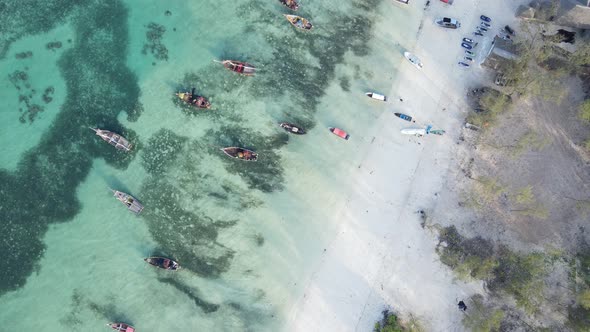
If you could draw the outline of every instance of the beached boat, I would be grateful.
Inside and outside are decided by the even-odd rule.
[[[153,256],[154,257],[149,257],[144,259],[147,263],[153,266],[167,270],[174,271],[178,270],[180,269],[180,265],[175,261],[171,259],[163,257]]]
[[[407,135],[423,136],[427,134],[427,132],[425,128],[406,128],[401,130],[401,133]]]
[[[348,140],[350,136],[348,133],[343,130],[338,128],[330,127],[329,130],[334,134],[346,140]]]
[[[423,65],[418,57],[409,52],[404,52],[404,57],[415,66],[419,69],[423,69]]]
[[[225,154],[231,157],[247,161],[256,161],[259,155],[255,152],[244,148],[236,147],[227,147],[222,149],[221,149]]]
[[[299,4],[294,0],[279,0],[283,5],[290,9],[295,11],[298,10],[299,6]]]
[[[251,76],[255,74],[256,70],[256,68],[252,65],[248,63],[232,60],[225,60],[221,62],[224,66],[226,68],[231,71],[248,76]]]
[[[366,92],[365,95],[373,99],[379,100],[384,102],[387,101],[387,97],[383,95],[373,92]]]
[[[135,332],[135,328],[129,324],[117,322],[118,323],[108,323],[107,326],[116,331],[129,332]]]
[[[107,130],[103,130],[98,128],[90,128],[100,137],[105,141],[119,150],[128,151],[132,148],[132,146],[127,139],[120,135]]]
[[[181,100],[190,105],[197,108],[206,109],[210,108],[211,104],[210,103],[205,97],[201,96],[195,94],[195,90],[194,88],[189,92],[180,92],[176,93],[176,97],[177,95]]]
[[[402,113],[395,113],[393,114],[403,120],[405,120],[411,122],[412,122],[412,117]]]
[[[287,132],[299,135],[302,135],[306,133],[306,132],[303,128],[293,124],[284,122],[282,123],[280,123],[279,126],[287,131]]]
[[[295,15],[283,14],[286,18],[294,27],[304,30],[310,30],[314,27],[313,26],[308,20],[302,17]]]
[[[127,206],[128,210],[137,214],[139,214],[143,209],[144,208],[142,204],[136,199],[132,196],[126,193],[111,189],[111,190],[116,198],[122,203]]]
[[[437,18],[435,21],[436,24],[441,27],[445,28],[456,29],[460,27],[461,26],[460,22],[455,19],[450,18],[446,17],[442,17],[444,18]]]
[[[409,4],[409,0],[395,0],[396,2],[404,4]]]

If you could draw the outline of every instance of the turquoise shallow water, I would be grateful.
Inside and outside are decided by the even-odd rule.
[[[389,42],[392,32],[383,21],[411,19],[390,4],[379,1],[341,1],[304,2],[298,14],[310,18],[316,27],[311,33],[295,31],[281,15],[289,12],[276,1],[238,1],[225,5],[212,1],[162,3],[138,1],[52,1],[6,4],[0,9],[16,16],[1,24],[0,96],[7,102],[0,106],[2,151],[0,162],[0,228],[6,236],[0,243],[1,252],[11,253],[0,275],[0,322],[22,331],[105,330],[104,323],[114,320],[130,322],[141,331],[163,331],[170,327],[191,330],[278,330],[338,225],[332,217],[352,189],[346,180],[362,159],[364,148],[371,143],[371,129],[386,107],[361,96],[369,87],[387,93],[394,79],[400,52]],[[117,152],[94,135],[87,127],[96,126],[122,133],[136,145],[131,153]],[[174,99],[175,90],[194,87],[214,104],[211,110],[199,112],[188,109]],[[152,253],[178,258],[184,270],[174,274],[155,270],[141,260]],[[258,163],[244,163],[226,158],[218,148],[230,145],[248,146],[261,154]],[[260,67],[256,77],[239,77],[213,61],[227,58],[247,61]],[[141,216],[135,217],[113,198],[108,188],[130,192],[147,206]],[[293,121],[311,130],[305,137],[288,136],[277,127],[278,121]],[[353,136],[347,143],[326,131],[329,126],[343,127]],[[15,15],[29,12],[35,4],[35,14]]]

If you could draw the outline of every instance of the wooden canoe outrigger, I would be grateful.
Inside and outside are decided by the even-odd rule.
[[[142,204],[136,199],[132,196],[126,193],[119,191],[111,189],[111,190],[116,198],[127,207],[129,211],[136,213],[134,214],[139,214],[144,208]]]
[[[107,130],[103,130],[98,128],[94,128],[90,127],[94,132],[95,130],[96,135],[100,137],[105,141],[119,150],[128,151],[132,148],[132,146],[127,139],[120,135]]]

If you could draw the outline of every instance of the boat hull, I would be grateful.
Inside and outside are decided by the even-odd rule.
[[[144,259],[147,263],[158,268],[171,271],[176,271],[180,269],[180,265],[175,261],[171,259],[164,257],[152,256],[154,257],[149,257]]]
[[[279,0],[283,5],[290,9],[294,11],[298,10],[299,6],[299,4],[294,0]]]
[[[204,97],[203,96],[193,95],[189,92],[179,92],[175,95],[184,102],[193,107],[201,109],[209,109],[211,105],[209,101]]]
[[[110,323],[106,325],[108,326],[115,331],[128,332],[135,332],[135,328],[132,326],[128,324],[124,323]]]
[[[419,69],[423,69],[423,65],[418,57],[409,52],[404,52],[404,57],[411,63],[416,67]]]
[[[402,113],[395,113],[393,114],[403,120],[411,122],[412,121],[412,117]]]
[[[128,152],[131,150],[132,146],[128,140],[122,136],[113,132],[107,130],[103,130],[98,128],[90,128],[102,139],[109,144],[115,147],[116,149]]]
[[[142,204],[136,199],[132,196],[126,193],[114,190],[112,190],[114,195],[120,202],[126,206],[127,206],[128,210],[136,214],[139,214],[144,208]]]
[[[373,92],[366,92],[365,95],[373,99],[379,100],[385,102],[387,101],[387,97],[383,95]]]
[[[306,134],[306,131],[302,128],[293,124],[284,122],[282,123],[280,123],[279,126],[288,132],[297,135],[301,135]]]
[[[222,149],[222,150],[226,155],[231,157],[234,158],[246,161],[257,161],[258,155],[256,152],[244,148],[236,147],[227,147]]]
[[[290,24],[299,29],[304,30],[310,30],[314,27],[313,26],[310,21],[302,17],[295,15],[283,14],[286,18],[290,23]]]
[[[401,130],[401,133],[405,135],[411,135],[422,136],[426,135],[426,129],[422,128],[406,128]]]
[[[252,65],[248,63],[232,60],[223,60],[222,63],[226,69],[247,76],[252,76],[256,73],[256,68]]]
[[[334,134],[346,140],[348,140],[350,137],[350,135],[346,132],[343,130],[338,128],[330,127],[329,130]]]

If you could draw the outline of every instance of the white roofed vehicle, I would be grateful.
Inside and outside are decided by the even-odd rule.
[[[438,26],[446,28],[455,29],[459,28],[461,26],[459,21],[458,20],[446,17],[442,17],[444,18],[439,18],[435,20],[435,22]]]

